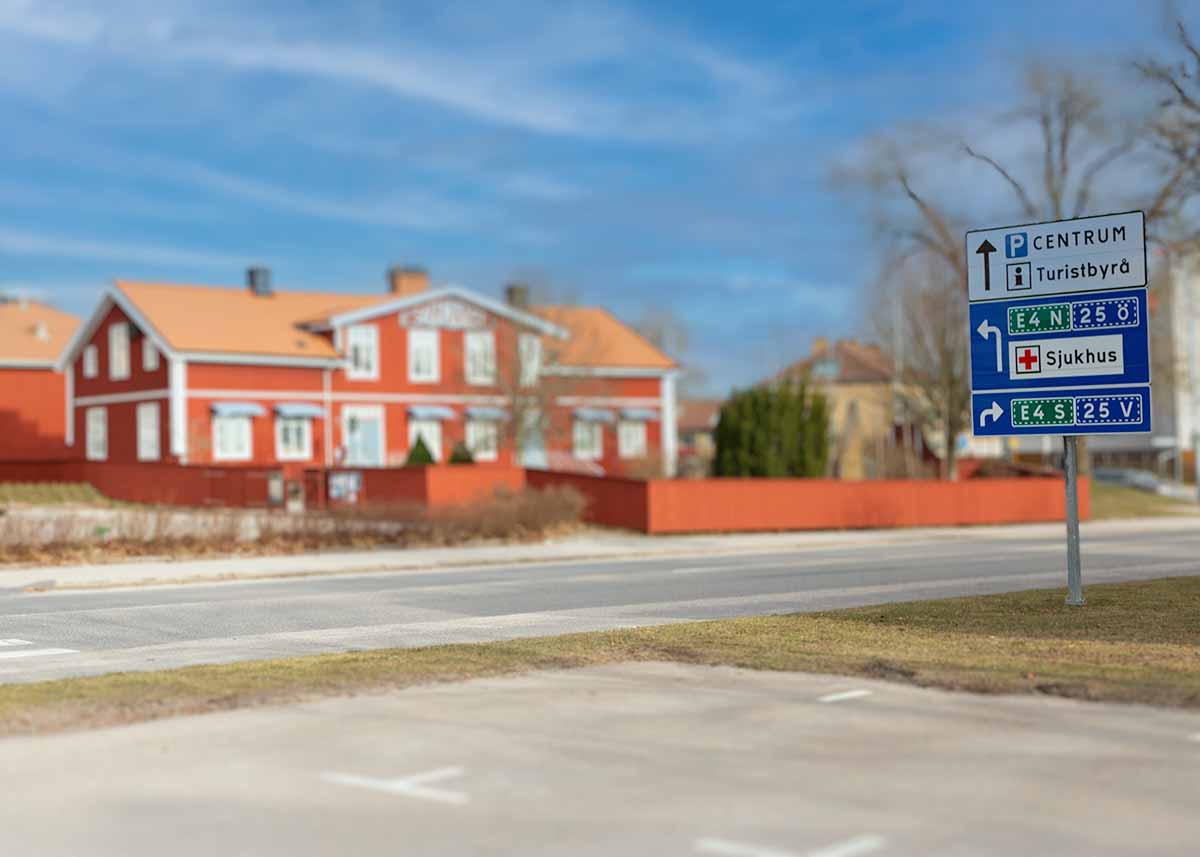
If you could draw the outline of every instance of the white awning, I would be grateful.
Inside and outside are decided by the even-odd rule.
[[[612,423],[616,421],[616,417],[613,411],[607,409],[587,407],[581,407],[574,410],[574,415],[575,419],[583,421],[591,422]]]
[[[653,409],[647,408],[627,408],[621,410],[621,419],[631,421],[658,421],[660,418],[659,412]]]
[[[306,402],[277,403],[274,409],[277,416],[285,418],[296,418],[319,419],[326,417],[325,410],[318,405]]]
[[[508,414],[504,409],[497,407],[474,406],[466,408],[466,414],[469,419],[487,421],[506,421],[508,418]]]
[[[456,414],[454,410],[448,407],[440,405],[413,405],[408,408],[408,415],[414,419],[433,420],[452,420],[456,418]]]
[[[211,406],[211,410],[214,415],[224,417],[263,417],[267,415],[266,408],[254,402],[242,402],[226,401],[224,402],[214,402]]]

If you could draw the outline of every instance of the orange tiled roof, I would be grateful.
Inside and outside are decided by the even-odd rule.
[[[9,361],[54,363],[79,326],[79,318],[37,302],[29,301],[11,301],[0,303],[0,363]]]
[[[885,383],[891,381],[893,373],[891,360],[878,346],[857,342],[853,340],[840,340],[831,344],[817,345],[809,356],[787,367],[776,376],[776,380],[799,379],[808,375],[819,362],[832,361],[836,362],[836,374],[832,377],[821,377],[814,380],[826,383]]]
[[[117,281],[116,286],[173,349],[185,352],[207,352],[304,358],[338,358],[338,354],[327,338],[301,329],[300,324],[323,319],[338,313],[362,308],[395,299],[394,294],[355,295],[291,291],[277,291],[266,297],[255,296],[245,287],[221,287]]]
[[[558,365],[664,369],[675,368],[677,364],[638,333],[601,308],[564,306],[541,306],[531,308],[532,312],[567,330],[571,336],[565,341],[554,340],[550,346],[550,360]]]

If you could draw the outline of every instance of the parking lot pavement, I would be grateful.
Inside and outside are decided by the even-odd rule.
[[[7,789],[0,811],[4,853],[48,855],[606,855],[731,855],[735,857],[857,857],[861,855],[1195,855],[1200,820],[1200,716],[1192,713],[1028,697],[978,697],[854,679],[666,664],[631,664],[417,688],[395,693],[178,719],[96,732],[0,742],[0,766]]]

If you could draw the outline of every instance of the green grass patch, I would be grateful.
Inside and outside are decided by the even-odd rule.
[[[13,505],[39,506],[44,505],[76,505],[111,506],[112,502],[100,494],[90,483],[0,483],[0,506]]]
[[[401,688],[417,684],[627,661],[667,661],[785,671],[802,671],[883,678],[927,686],[987,693],[1040,693],[1077,698],[1200,708],[1200,576],[1087,587],[1085,608],[1067,608],[1062,589],[909,603],[818,613],[715,621],[480,644],[371,651],[103,676],[0,687],[0,734],[17,734],[123,723],[173,715]]]
[[[1127,518],[1188,515],[1198,513],[1196,504],[1190,503],[1132,488],[1093,480],[1091,487],[1091,516],[1093,520],[1107,520]]]

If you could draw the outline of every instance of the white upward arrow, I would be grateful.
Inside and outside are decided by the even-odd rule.
[[[980,411],[979,422],[980,429],[986,426],[986,417],[990,415],[993,423],[998,422],[1000,418],[1004,413],[1004,409],[994,399],[989,409]]]
[[[1002,329],[990,324],[985,318],[976,329],[979,334],[986,340],[994,333],[995,337],[996,371],[999,373],[1003,371],[1002,348]]]

